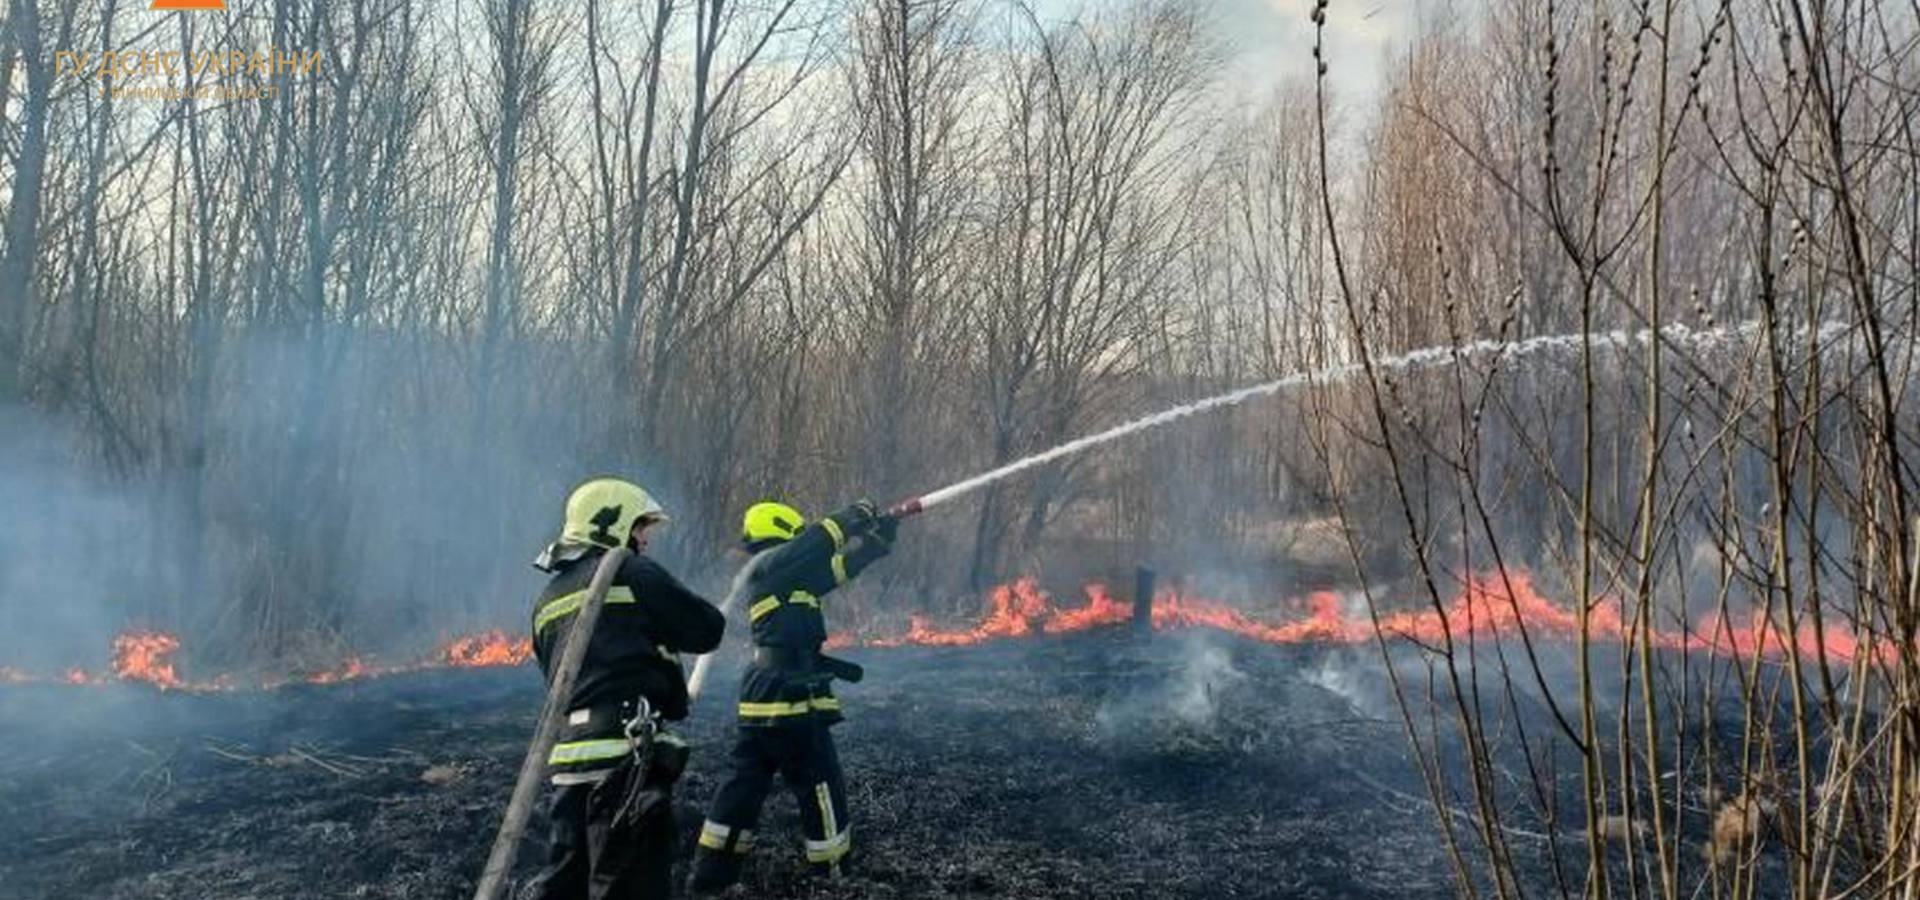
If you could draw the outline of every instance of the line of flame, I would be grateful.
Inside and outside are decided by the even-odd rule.
[[[1376,626],[1385,637],[1428,644],[1514,638],[1523,630],[1533,639],[1564,642],[1576,639],[1582,629],[1578,611],[1547,600],[1524,571],[1486,573],[1466,580],[1455,598],[1441,607],[1382,614]],[[990,589],[982,618],[971,627],[942,629],[923,616],[911,616],[905,634],[883,636],[837,633],[828,638],[827,647],[963,646],[1117,626],[1133,619],[1133,604],[1117,599],[1103,583],[1087,583],[1083,605],[1063,608],[1030,576]],[[1155,630],[1214,629],[1269,643],[1361,644],[1375,640],[1376,624],[1369,616],[1347,611],[1357,605],[1335,592],[1316,592],[1283,605],[1292,612],[1278,621],[1260,618],[1234,606],[1172,589],[1155,594],[1151,619]],[[1834,629],[1816,631],[1809,625],[1792,632],[1757,617],[1737,622],[1713,615],[1696,627],[1647,630],[1654,647],[1735,657],[1781,657],[1791,653],[1849,663],[1865,648],[1881,663],[1899,658],[1893,642]],[[36,682],[92,685],[115,681],[148,683],[164,690],[223,691],[241,687],[231,675],[190,681],[178,673],[173,659],[182,646],[179,637],[161,632],[129,631],[113,638],[111,676],[71,668],[53,679],[37,677],[17,668],[0,667],[0,685]],[[250,686],[269,689],[295,683],[331,684],[433,668],[516,666],[533,657],[530,641],[495,630],[452,638],[428,658],[400,664],[371,664],[354,655],[332,669],[255,682]],[[1634,628],[1617,600],[1602,597],[1588,609],[1586,631],[1595,641],[1632,641]]]
[[[1525,572],[1493,573],[1470,577],[1454,599],[1440,608],[1382,614],[1377,627],[1385,637],[1435,645],[1448,641],[1493,640],[1520,637],[1523,628],[1529,638],[1562,642],[1576,640],[1581,628],[1579,612],[1545,599]],[[893,636],[859,636],[842,633],[830,637],[829,647],[963,646],[1040,634],[1058,634],[1117,625],[1132,620],[1132,604],[1116,599],[1104,583],[1085,585],[1086,603],[1063,609],[1029,576],[989,590],[986,611],[978,624],[968,628],[940,629],[921,616],[911,616],[906,634]],[[1282,621],[1267,621],[1223,603],[1169,589],[1155,594],[1151,619],[1155,630],[1211,628],[1274,644],[1315,643],[1358,644],[1375,640],[1375,624],[1370,617],[1347,613],[1348,599],[1334,592],[1315,592],[1288,604],[1297,614]],[[1759,618],[1727,621],[1716,615],[1689,629],[1648,628],[1648,639],[1654,647],[1736,657],[1779,657],[1791,652],[1850,663],[1861,650],[1863,637],[1846,631],[1803,626],[1789,638],[1788,630]],[[1617,600],[1599,597],[1588,611],[1587,631],[1593,640],[1624,643],[1634,639],[1634,628]],[[1866,639],[1876,659],[1885,662],[1898,657],[1893,641]]]
[[[53,677],[38,677],[15,667],[0,667],[0,684],[40,683],[78,685],[98,685],[116,681],[149,684],[161,689],[194,692],[230,691],[247,686],[270,690],[292,684],[332,684],[426,669],[513,666],[524,664],[533,654],[530,640],[511,638],[498,628],[485,632],[461,636],[446,642],[428,658],[400,664],[373,664],[352,655],[333,668],[263,679],[246,686],[225,674],[200,681],[181,677],[174,661],[182,642],[177,636],[163,632],[129,631],[116,636],[111,643],[110,674],[92,673],[76,667]]]

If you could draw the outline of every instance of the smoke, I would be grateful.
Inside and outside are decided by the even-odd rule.
[[[151,484],[114,485],[75,461],[82,448],[75,435],[36,413],[16,406],[0,407],[0,505],[0,588],[0,664],[47,669],[106,660],[106,636],[126,625],[132,598],[164,581],[165,571],[136,552],[152,535],[165,533],[179,524],[153,514]]]
[[[1218,721],[1222,698],[1226,692],[1243,682],[1246,676],[1233,665],[1232,658],[1226,650],[1204,639],[1188,636],[1185,642],[1188,646],[1177,678],[1170,684],[1162,704],[1171,715],[1190,729],[1212,730]]]
[[[1138,685],[1110,696],[1095,712],[1094,725],[1099,740],[1111,746],[1160,754],[1248,749],[1255,736],[1247,731],[1257,720],[1237,714],[1248,701],[1248,676],[1235,665],[1230,651],[1208,633],[1192,632],[1156,642],[1151,649],[1153,656],[1171,655],[1172,667]]]
[[[615,441],[619,397],[593,385],[584,366],[548,365],[571,351],[558,342],[506,341],[487,378],[465,345],[449,337],[330,325],[298,332],[261,330],[223,336],[201,398],[183,378],[115,413],[113,427],[79,428],[86,411],[43,414],[11,407],[0,410],[0,649],[0,664],[47,676],[71,666],[104,671],[111,635],[135,626],[177,632],[188,676],[255,667],[291,671],[335,666],[349,654],[403,661],[456,634],[494,627],[520,632],[540,579],[528,562],[557,531],[566,489],[589,474],[618,474],[644,483],[685,523],[691,499],[666,467]],[[680,551],[671,529],[660,552]]]
[[[1341,698],[1355,713],[1364,718],[1385,720],[1395,716],[1395,702],[1377,659],[1363,660],[1354,649],[1343,648],[1327,653],[1315,667],[1305,670],[1302,677],[1305,682],[1325,690]]]

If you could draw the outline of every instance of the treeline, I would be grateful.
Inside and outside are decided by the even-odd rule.
[[[1845,522],[1872,522],[1882,546],[1905,546],[1911,429],[1905,422],[1916,269],[1911,17],[1869,5],[1606,4],[1577,10],[1505,1],[1419,19],[1374,96],[1343,96],[1342,75],[1377,61],[1307,56],[1270,91],[1230,86],[1226,13],[1182,2],[1090,4],[1072,18],[986,0],[431,4],[235,2],[227,14],[161,14],[127,6],[14,2],[6,24],[0,388],[40,452],[18,451],[7,540],[22,560],[53,530],[119,548],[108,586],[79,589],[104,624],[143,620],[188,628],[244,655],[278,655],[517,618],[530,553],[553,530],[559,496],[585,472],[626,472],[658,491],[677,515],[667,550],[692,571],[724,573],[737,509],[770,494],[817,509],[863,494],[886,500],[929,489],[1132,415],[1249,382],[1452,342],[1670,325],[1763,324],[1717,354],[1671,344],[1656,373],[1644,346],[1516,360],[1484,354],[1436,368],[1320,385],[1030,473],[918,523],[888,586],[861,595],[874,614],[967,607],[976,588],[1043,565],[1089,574],[1145,561],[1187,573],[1286,578],[1300,533],[1350,537],[1377,578],[1413,597],[1419,546],[1454,572],[1503,549],[1579,592],[1582,572],[1608,566],[1616,594],[1640,536],[1658,534],[1652,580],[1685,586],[1722,554],[1723,505],[1761,503],[1787,451],[1800,531],[1854,544]],[[60,58],[229,58],[266,52],[319,60],[319,66],[90,73]],[[1790,335],[1828,321],[1850,326],[1823,354]],[[8,594],[40,591],[45,578],[13,563]],[[211,88],[263,90],[260,100],[206,100]],[[125,91],[195,91],[170,102]]]
[[[1378,61],[1304,51],[1273,89],[1231,85],[1230,14],[1183,0],[1090,3],[1068,17],[1011,0],[229,1],[229,12],[162,14],[129,4],[12,0],[0,36],[0,499],[0,648],[57,655],[131,622],[188,630],[203,655],[283,664],[519,619],[533,583],[524,564],[555,529],[566,486],[591,472],[625,473],[656,491],[676,517],[663,553],[717,588],[740,507],[771,495],[811,508],[918,493],[1138,414],[1235,386],[1343,365],[1350,373],[1025,474],[915,523],[889,576],[846,599],[850,622],[972,610],[977,588],[1038,567],[1079,578],[1145,562],[1255,600],[1306,584],[1335,584],[1387,605],[1438,602],[1463,570],[1528,567],[1566,602],[1604,597],[1632,623],[1693,626],[1712,614],[1910,650],[1918,632],[1913,349],[1920,285],[1919,25],[1910,6],[1851,0],[1614,0],[1586,5],[1514,0],[1419,11],[1374,96],[1342,92],[1344,76]],[[1651,836],[1617,866],[1561,873],[1599,892],[1739,894],[1756,883],[1682,853],[1689,784],[1729,781],[1791,841],[1794,895],[1912,883],[1920,663],[1911,652],[1721,675],[1759,712],[1784,695],[1813,732],[1755,714],[1741,749],[1678,750],[1672,726],[1697,716],[1642,638],[1609,678],[1635,699],[1618,723],[1596,722],[1586,640],[1562,738],[1578,750],[1584,803],[1554,830],[1598,860],[1614,815]],[[1425,766],[1452,840],[1463,890],[1519,895],[1504,812],[1555,794],[1507,787],[1485,760],[1500,714],[1466,704],[1409,729],[1427,761],[1455,739],[1479,755],[1464,783]],[[264,51],[321,60],[313,70],[62,71],[62,53],[229,59]],[[1525,659],[1475,666],[1472,648],[1429,648],[1456,698],[1481,677],[1529,683]],[[1301,3],[1293,35],[1356,27],[1365,9]],[[1577,336],[1538,353],[1482,344],[1562,334]],[[1406,369],[1396,353],[1462,347]]]

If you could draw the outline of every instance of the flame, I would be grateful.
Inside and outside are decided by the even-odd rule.
[[[1133,618],[1133,604],[1115,599],[1103,584],[1096,583],[1085,586],[1088,604],[1077,609],[1057,611],[1042,627],[1046,633],[1053,634],[1083,630],[1096,627],[1116,625],[1128,622]]]
[[[371,672],[358,656],[349,656],[338,668],[309,675],[305,680],[315,684],[329,684],[366,677]]]
[[[447,665],[461,667],[509,666],[524,664],[534,655],[530,639],[511,639],[499,628],[482,633],[458,638],[442,647],[442,657]]]
[[[1579,609],[1556,604],[1538,591],[1529,572],[1486,572],[1466,579],[1452,599],[1439,607],[1382,613],[1377,623],[1380,636],[1436,646],[1449,641],[1512,639],[1525,634],[1530,640],[1574,641],[1582,631]],[[1104,583],[1085,585],[1083,606],[1060,608],[1032,577],[1024,577],[989,590],[982,620],[971,628],[941,629],[922,616],[912,616],[904,636],[858,638],[843,633],[830,636],[828,647],[962,646],[1037,634],[1061,634],[1117,625],[1132,620],[1132,603],[1116,599]],[[1361,599],[1323,591],[1280,604],[1290,615],[1268,619],[1219,601],[1169,589],[1155,594],[1151,618],[1155,630],[1210,628],[1274,644],[1317,643],[1357,644],[1375,641],[1376,625]],[[1714,617],[1697,628],[1649,629],[1648,639],[1654,647],[1736,657],[1800,655],[1849,662],[1863,650],[1858,636],[1834,628],[1819,632],[1805,625],[1790,640],[1783,630],[1758,619],[1732,624]],[[1587,609],[1586,631],[1594,641],[1628,642],[1635,639],[1634,626],[1617,600],[1600,596]],[[1891,641],[1871,643],[1870,652],[1884,662],[1898,657]]]
[[[1267,615],[1172,588],[1154,596],[1151,619],[1154,630],[1215,629],[1270,643],[1362,644],[1382,637],[1436,646],[1443,643],[1518,638],[1561,643],[1577,640],[1582,626],[1579,608],[1549,601],[1525,571],[1481,573],[1463,581],[1452,598],[1439,606],[1380,613],[1376,626],[1363,598],[1324,591],[1285,601]],[[1021,577],[987,591],[981,617],[970,627],[941,628],[926,616],[911,616],[904,635],[830,634],[825,647],[965,646],[1116,626],[1133,620],[1133,606],[1096,581],[1083,586],[1084,603],[1063,607],[1032,577]],[[1760,616],[1715,616],[1693,626],[1649,629],[1648,638],[1655,647],[1740,658],[1801,656],[1847,663],[1864,653],[1885,665],[1901,656],[1892,640],[1867,638],[1836,627],[1787,629]],[[352,655],[333,668],[286,678],[248,681],[245,686],[270,689],[295,681],[326,685],[424,669],[523,665],[533,656],[531,641],[495,629],[453,638],[412,663],[376,664]],[[180,677],[173,660],[182,646],[179,637],[159,632],[131,631],[111,641],[111,677],[121,681],[147,683],[164,690],[221,691],[243,686],[230,674],[192,682]],[[1618,600],[1600,596],[1586,610],[1586,630],[1594,641],[1635,641],[1635,626]],[[17,668],[0,666],[0,684],[49,682],[82,685],[104,684],[110,677],[76,668],[46,679]]]
[[[896,646],[903,644],[950,646],[978,644],[994,638],[1011,638],[1027,636],[1036,630],[1036,625],[1053,614],[1054,609],[1050,595],[1039,587],[1037,579],[1025,577],[993,588],[988,593],[990,608],[980,624],[970,629],[944,631],[933,628],[927,618],[915,615],[910,617],[908,634],[896,640],[869,642],[877,646]]]
[[[154,632],[128,632],[115,637],[112,642],[112,670],[120,679],[147,682],[163,689],[179,688],[184,685],[175,670],[170,658],[180,645],[179,639],[172,635]]]
[[[114,637],[110,643],[112,680],[150,684],[161,689],[200,692],[227,691],[243,687],[274,689],[293,683],[332,684],[431,668],[509,666],[524,664],[533,654],[530,640],[509,638],[500,628],[452,638],[423,659],[395,664],[377,664],[352,654],[331,668],[276,677],[261,677],[243,682],[231,674],[222,674],[203,680],[182,678],[174,662],[183,642],[177,636],[161,632],[129,631]],[[0,666],[0,684],[56,683],[74,685],[105,685],[111,678],[74,666],[54,677],[41,677],[12,666]]]

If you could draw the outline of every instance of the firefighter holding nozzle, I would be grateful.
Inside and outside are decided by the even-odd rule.
[[[689,890],[697,894],[716,893],[737,882],[762,808],[777,773],[796,797],[803,821],[805,856],[811,870],[835,876],[852,843],[845,786],[830,727],[843,717],[830,683],[835,679],[857,682],[863,674],[859,666],[821,654],[826,635],[821,599],[889,552],[897,533],[898,518],[881,514],[871,502],[861,501],[810,524],[791,506],[772,502],[757,503],[745,512],[742,533],[744,548],[753,553],[743,577],[754,654],[740,682],[737,738],[731,756],[732,771],[715,796],[699,836]]]

